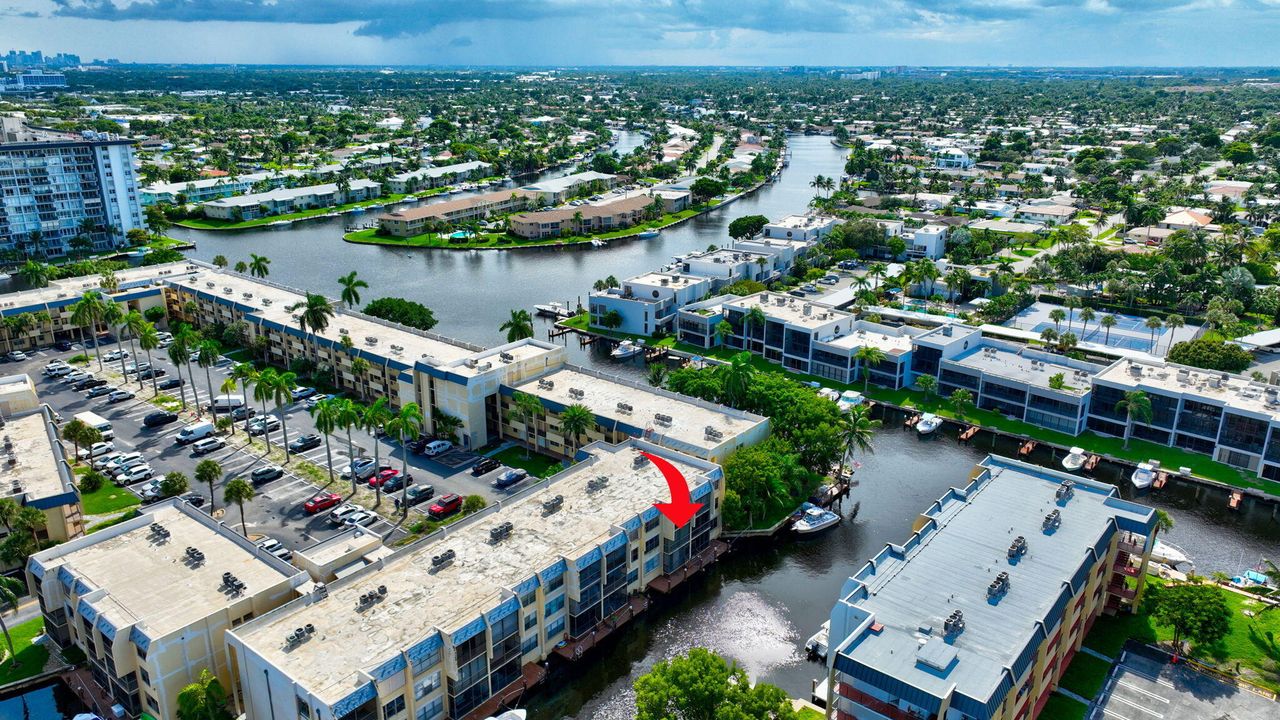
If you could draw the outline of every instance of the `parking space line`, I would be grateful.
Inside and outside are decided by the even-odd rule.
[[[1153,676],[1136,669],[1131,666],[1120,666],[1124,673],[1132,674],[1157,684],[1172,689],[1176,686],[1170,681],[1160,676]]]
[[[1133,690],[1149,697],[1167,704],[1171,702],[1169,699],[1149,691],[1123,679],[1117,680],[1117,684]]]
[[[1120,696],[1113,694],[1109,697],[1109,701],[1113,700],[1130,706],[1142,712],[1157,718],[1164,718],[1163,714],[1148,708],[1144,705]]]

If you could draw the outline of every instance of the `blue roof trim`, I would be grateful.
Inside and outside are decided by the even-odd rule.
[[[43,580],[45,575],[45,570],[42,564],[33,557],[28,559],[27,568],[28,571],[39,580]]]
[[[582,570],[601,559],[602,553],[599,547],[596,547],[579,558],[575,562],[575,566],[578,571]]]
[[[1072,589],[1073,593],[1079,593],[1085,587],[1091,568],[1091,561],[1088,557],[1082,559],[1080,566],[1074,574],[1069,582]]]
[[[629,532],[633,532],[639,530],[642,524],[641,516],[636,516],[623,523],[623,527]]]
[[[75,594],[80,595],[86,594],[90,591],[90,587],[82,580],[76,579],[74,583],[74,590]]]
[[[1066,607],[1073,597],[1073,593],[1071,588],[1067,583],[1063,583],[1059,594],[1052,607],[1046,615],[1045,622],[1045,626],[1046,632],[1055,628],[1061,623]]]
[[[58,569],[57,578],[67,592],[71,592],[72,586],[74,581],[74,577],[66,565],[61,565]]]
[[[136,624],[131,628],[129,640],[144,652],[148,651],[151,640],[140,629]]]
[[[548,585],[553,580],[559,577],[565,573],[567,569],[567,564],[565,560],[561,559],[540,573],[539,576],[543,585]]]
[[[519,599],[515,596],[504,601],[496,608],[486,613],[485,618],[489,625],[493,625],[508,616],[518,611],[520,607]]]
[[[85,619],[92,623],[96,622],[98,615],[97,610],[90,605],[88,601],[84,599],[80,599],[77,604],[77,612]]]
[[[117,628],[104,616],[100,615],[96,623],[97,629],[106,637],[113,642],[117,634]]]
[[[335,703],[330,708],[334,717],[342,717],[353,712],[363,704],[376,697],[376,689],[374,683],[370,682],[364,685],[351,694]]]
[[[709,495],[712,490],[712,486],[710,482],[705,482],[693,490],[691,494],[691,498],[696,501]]]
[[[392,677],[398,673],[402,673],[406,667],[407,663],[403,655],[397,654],[396,656],[374,669],[370,673],[374,678],[376,682],[382,682]]]
[[[850,676],[868,683],[931,713],[937,713],[941,706],[942,700],[924,691],[898,679],[856,662],[843,653],[839,653],[835,661],[835,669]]]
[[[603,546],[603,552],[608,553],[626,544],[627,538],[626,533],[619,533],[605,542]]]
[[[456,646],[474,637],[480,633],[484,632],[487,626],[484,617],[481,616],[456,631],[451,637],[452,644]]]
[[[659,516],[660,512],[656,507],[651,506],[644,511],[641,516],[644,521],[648,522]]]
[[[1100,560],[1106,557],[1108,552],[1111,540],[1115,533],[1113,526],[1110,526],[1107,531],[1101,535],[1092,548],[1095,557]]]
[[[437,632],[416,644],[408,649],[405,654],[411,662],[416,662],[426,657],[435,652],[438,652],[443,645],[443,639],[440,633]]]
[[[1026,642],[1023,648],[1014,662],[1012,667],[1014,678],[1021,678],[1038,653],[1038,649],[1046,638],[1044,628],[1037,622],[1031,635]]]
[[[528,579],[518,584],[513,590],[518,595],[523,595],[536,589],[539,585],[539,579],[536,574]]]

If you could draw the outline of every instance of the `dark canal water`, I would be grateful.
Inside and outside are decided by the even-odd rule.
[[[0,697],[0,720],[70,720],[77,714],[87,712],[88,709],[72,690],[59,680],[53,680],[39,685],[18,696],[8,697]]]
[[[678,597],[617,634],[590,660],[571,668],[539,691],[531,706],[533,720],[564,718],[615,720],[632,717],[631,683],[654,663],[695,646],[708,646],[736,660],[756,678],[776,683],[794,696],[805,697],[820,668],[802,658],[802,644],[826,617],[843,580],[887,542],[904,541],[912,519],[950,486],[963,484],[974,463],[990,451],[1013,456],[1017,447],[982,437],[969,447],[944,434],[924,441],[888,422],[859,473],[860,485],[850,500],[862,503],[859,517],[816,539],[748,549],[728,557],[706,577],[689,584]],[[372,285],[367,298],[391,294],[424,302],[436,312],[441,334],[490,345],[502,340],[498,327],[511,309],[555,299],[572,302],[585,295],[593,281],[611,274],[621,278],[663,265],[671,256],[727,242],[726,228],[731,218],[756,213],[774,218],[803,210],[813,193],[807,184],[816,174],[839,175],[844,155],[824,137],[793,137],[791,164],[779,181],[734,204],[663,232],[658,239],[613,243],[608,247],[537,251],[421,251],[353,245],[340,241],[346,226],[366,222],[362,216],[302,223],[291,227],[232,234],[175,232],[199,245],[193,256],[207,260],[222,253],[234,262],[252,251],[273,258],[271,278],[289,285],[338,296],[337,276],[356,268]],[[1272,515],[1273,506],[1248,502],[1238,513],[1226,509],[1226,494],[1173,484],[1142,500],[1172,512],[1178,525],[1165,538],[1189,551],[1202,574],[1220,570],[1233,574],[1280,550],[1280,526]],[[606,367],[614,372],[638,372],[584,351],[569,343],[575,362]],[[1121,469],[1102,466],[1098,476],[1130,490]],[[1057,460],[1045,451],[1031,460],[1055,466]],[[625,135],[620,144],[624,152],[640,139]]]

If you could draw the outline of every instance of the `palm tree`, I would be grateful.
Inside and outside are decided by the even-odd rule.
[[[304,334],[310,329],[314,333],[319,334],[324,332],[327,328],[330,320],[336,313],[333,303],[323,295],[308,292],[303,300],[285,308],[292,313],[297,313],[296,317],[300,328]]]
[[[118,304],[108,298],[102,301],[100,321],[109,329],[114,330],[117,350],[122,349],[122,339],[125,314]],[[126,359],[122,352],[120,357],[121,375],[125,375]]]
[[[575,403],[564,408],[559,416],[562,433],[566,440],[570,441],[571,451],[568,455],[568,459],[572,463],[576,455],[578,438],[596,424],[594,413],[590,408],[580,403]]]
[[[963,388],[957,388],[949,397],[949,402],[957,416],[962,419],[966,413],[973,405],[973,395],[971,391]]]
[[[883,288],[883,281],[888,272],[888,265],[882,262],[875,262],[869,266],[866,274],[876,280],[875,288],[879,294]]]
[[[93,349],[97,355],[97,324],[102,315],[103,309],[101,298],[96,292],[88,291],[82,295],[81,299],[70,306],[72,311],[70,319],[72,323],[81,328],[82,344],[84,343],[84,328],[90,328],[93,339]],[[103,369],[102,359],[99,353],[98,361],[100,370]]]
[[[144,316],[139,312],[135,310],[131,310],[125,316],[123,320],[122,335],[125,330],[129,333],[130,347],[130,356],[135,358],[136,363],[136,351],[135,342],[143,329],[148,323]],[[138,373],[139,377],[137,379],[140,389],[145,381],[140,377],[142,373]]]
[[[217,407],[215,401],[214,388],[211,378],[210,368],[217,363],[221,355],[221,349],[217,341],[212,339],[205,339],[196,346],[197,358],[197,364],[205,370],[207,384],[209,392],[211,419],[217,425]]]
[[[1133,390],[1124,392],[1124,398],[1116,403],[1115,409],[1126,414],[1126,423],[1123,447],[1127,449],[1135,420],[1150,424],[1152,417],[1152,404],[1149,396],[1143,390]]]
[[[18,667],[18,660],[10,632],[2,617],[2,613],[11,609],[16,612],[18,608],[18,600],[27,594],[27,588],[25,583],[14,578],[6,577],[0,577],[0,628],[3,632],[8,648],[11,661],[10,667]]]
[[[159,334],[154,325],[144,320],[144,325],[137,332],[137,336],[139,347],[146,353],[148,364],[152,365],[152,351],[159,348],[160,343]],[[158,395],[158,379],[156,373],[152,373],[153,396]],[[142,382],[140,378],[140,387]]]
[[[1066,312],[1061,308],[1055,308],[1049,312],[1049,317],[1054,323],[1056,331],[1060,331],[1060,322],[1067,318]]]
[[[250,395],[247,388],[248,384],[255,381],[257,374],[256,368],[250,363],[238,363],[232,369],[230,373],[229,379],[239,382],[241,393],[247,401],[254,399]],[[247,433],[250,419],[250,413],[245,411],[245,430]]]
[[[349,273],[338,278],[338,282],[342,285],[341,300],[346,304],[348,308],[353,308],[360,304],[360,297],[359,290],[368,288],[369,286],[367,282],[357,278],[357,271],[354,270]]]
[[[962,296],[966,290],[970,279],[970,275],[968,271],[959,267],[953,267],[945,276],[944,281],[948,287],[953,311],[954,313],[958,298]]]
[[[17,273],[24,284],[31,288],[39,288],[48,286],[53,277],[53,270],[51,266],[45,263],[28,259],[19,269]]]
[[[393,413],[385,396],[380,396],[371,404],[364,409],[361,421],[362,426],[373,436],[375,468],[380,468],[380,447],[379,434],[389,420],[393,417]]]
[[[278,371],[272,368],[266,368],[259,372],[255,372],[248,377],[248,381],[254,383],[253,399],[261,402],[264,423],[267,415],[267,402],[274,397],[274,388]],[[270,432],[264,427],[263,436],[269,452],[271,447],[270,438]]]
[[[870,369],[875,366],[887,360],[887,354],[880,348],[870,345],[863,345],[855,352],[854,359],[858,361],[861,374],[864,381],[864,392],[867,391],[869,379]]]
[[[865,403],[851,407],[847,413],[842,414],[838,428],[844,450],[841,456],[837,478],[843,476],[846,463],[853,452],[859,450],[868,453],[875,451],[871,443],[875,431],[881,424],[880,420],[871,419],[869,409]]]
[[[926,374],[922,374],[915,377],[914,385],[924,392],[927,401],[936,389],[938,384],[937,378],[933,375]]]
[[[1151,336],[1152,342],[1151,347],[1153,351],[1156,346],[1156,342],[1155,335],[1156,331],[1163,327],[1163,321],[1157,316],[1153,315],[1148,317],[1144,324],[1151,332]]]
[[[336,398],[331,401],[334,405],[334,422],[336,427],[344,429],[347,434],[349,465],[354,463],[356,457],[352,433],[353,427],[359,427],[362,420],[362,412],[360,406],[348,398]],[[357,479],[352,471],[352,492],[356,491]],[[375,435],[374,441],[376,446],[377,440]]]
[[[543,407],[539,398],[529,393],[517,391],[511,396],[511,404],[512,412],[519,417],[523,425],[526,445],[525,454],[526,458],[530,457],[530,449],[533,445],[531,426],[543,412]]]
[[[46,527],[47,523],[47,517],[42,509],[32,506],[23,506],[19,512],[16,520],[14,524],[16,528],[25,530],[30,532],[33,543],[38,547],[39,543],[38,531]]]
[[[281,422],[282,439],[281,443],[284,448],[286,465],[290,460],[290,452],[288,444],[287,421],[285,410],[285,406],[293,401],[292,393],[297,383],[297,375],[289,370],[275,374],[271,379],[271,390],[277,410],[277,414]]]
[[[650,385],[654,387],[662,387],[664,384],[668,375],[668,368],[664,362],[661,361],[652,363],[647,366],[647,378]]]
[[[1065,298],[1064,305],[1067,310],[1067,315],[1068,331],[1071,331],[1075,315],[1075,308],[1079,307],[1080,303],[1079,299],[1073,296]]]
[[[515,342],[522,339],[532,337],[534,334],[532,318],[528,311],[523,309],[512,309],[509,319],[500,325],[500,331],[505,331],[507,342]]]
[[[734,355],[728,364],[719,366],[718,371],[723,379],[723,390],[726,404],[739,409],[746,402],[747,394],[756,371],[750,352],[743,351]]]
[[[248,266],[248,270],[253,277],[264,278],[269,275],[269,267],[271,260],[264,256],[260,256],[256,254],[250,253],[250,262]]]
[[[192,365],[192,354],[198,351],[201,339],[199,333],[190,326],[184,324],[179,326],[178,331],[175,335],[174,342],[170,347],[170,356],[176,364],[180,362],[186,366],[188,380],[192,387],[193,403],[196,407],[197,417],[201,417],[202,411],[198,401],[198,396],[194,384],[194,375]],[[173,358],[172,348],[179,346],[183,349],[182,355],[177,359]]]
[[[758,305],[753,307],[744,315],[744,325],[750,331],[745,334],[748,338],[754,339],[754,334],[750,330],[753,328],[761,332],[761,337],[763,337],[763,330],[767,324],[768,318],[762,309]]]
[[[325,443],[326,457],[330,482],[334,480],[333,473],[332,458],[330,442],[332,433],[337,429],[338,425],[337,417],[338,409],[334,399],[326,399],[311,407],[309,411],[313,419],[316,430],[323,434]]]
[[[1079,314],[1079,317],[1082,323],[1080,335],[1081,338],[1087,338],[1087,324],[1096,317],[1095,311],[1090,307],[1087,306],[1082,308]]]
[[[210,507],[209,511],[212,516],[215,508],[215,499],[214,486],[216,482],[223,474],[223,468],[217,461],[210,459],[206,459],[200,461],[196,466],[194,471],[195,479],[199,482],[205,483],[209,487]]]
[[[219,391],[221,394],[228,395],[234,394],[239,388],[236,378],[232,377],[226,377],[219,386]],[[229,426],[233,437],[235,433],[234,416],[230,414],[235,411],[228,409],[228,428]],[[241,406],[243,410],[247,406]],[[248,414],[246,411],[246,418]]]
[[[1169,315],[1165,318],[1164,325],[1169,331],[1169,338],[1166,351],[1170,350],[1174,339],[1175,332],[1177,329],[1185,326],[1185,319],[1180,315],[1175,313]]]
[[[1052,346],[1059,338],[1059,332],[1053,328],[1046,328],[1040,332],[1040,340],[1047,346]]]
[[[403,516],[407,516],[408,509],[407,494],[408,484],[407,461],[409,452],[406,446],[406,438],[416,437],[422,430],[425,419],[418,404],[413,402],[409,402],[402,406],[399,411],[386,422],[385,426],[388,433],[396,436],[400,440],[402,458],[401,479],[401,503]],[[380,503],[381,483],[376,487],[377,495],[377,502]]]
[[[243,504],[254,499],[255,493],[253,486],[243,478],[235,478],[228,482],[224,490],[224,503],[229,504],[235,503],[239,508],[243,533],[246,538],[248,536]]]
[[[1112,314],[1106,314],[1101,317],[1099,321],[1100,325],[1105,329],[1104,341],[1104,345],[1109,344],[1109,335],[1110,329],[1118,323],[1116,316]]]

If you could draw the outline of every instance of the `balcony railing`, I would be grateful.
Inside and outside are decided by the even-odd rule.
[[[837,692],[840,696],[892,720],[936,720],[936,714],[927,715],[914,711],[904,710],[896,705],[886,702],[856,689],[845,683],[837,683]]]

